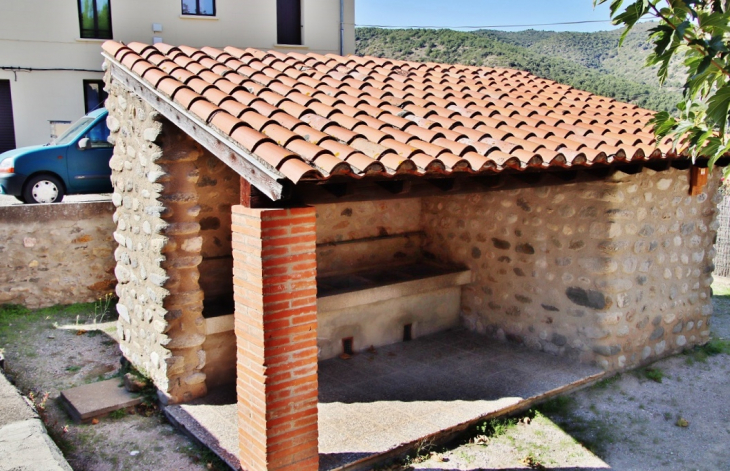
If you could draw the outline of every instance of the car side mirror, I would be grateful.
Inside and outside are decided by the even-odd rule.
[[[83,138],[78,141],[77,147],[81,150],[85,150],[91,148],[91,142],[89,138]]]

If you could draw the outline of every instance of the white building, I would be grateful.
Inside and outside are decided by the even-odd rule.
[[[354,0],[0,0],[0,144],[0,152],[16,147],[46,143],[58,129],[98,106],[104,97],[101,67],[100,44],[108,38],[126,43],[136,41],[148,43],[161,42],[178,45],[223,47],[231,46],[290,51],[354,54]]]

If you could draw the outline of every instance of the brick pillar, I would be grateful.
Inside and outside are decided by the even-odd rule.
[[[240,460],[243,469],[249,471],[316,471],[318,467],[317,378],[316,241],[314,208],[284,209],[253,209],[234,205],[232,217],[235,309],[235,329],[237,345],[237,383]]]

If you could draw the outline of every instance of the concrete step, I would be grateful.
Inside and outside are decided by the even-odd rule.
[[[129,392],[124,388],[120,377],[72,388],[61,392],[60,399],[74,421],[78,423],[86,423],[120,409],[131,409],[142,402],[142,397],[135,393]]]

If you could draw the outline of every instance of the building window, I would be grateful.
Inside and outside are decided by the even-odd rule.
[[[85,113],[87,113],[103,106],[106,100],[108,95],[104,88],[104,82],[100,80],[84,80],[83,83],[84,91]]]
[[[301,0],[277,0],[277,44],[302,45],[301,3]]]
[[[78,0],[79,11],[80,31],[81,38],[106,39],[112,39],[111,9],[110,0]]]
[[[216,16],[215,0],[182,0],[182,14],[188,15],[207,16]]]
[[[110,133],[105,120],[102,120],[94,126],[91,130],[89,130],[85,137],[88,138],[92,148],[108,148],[114,146],[108,142],[108,140]]]

